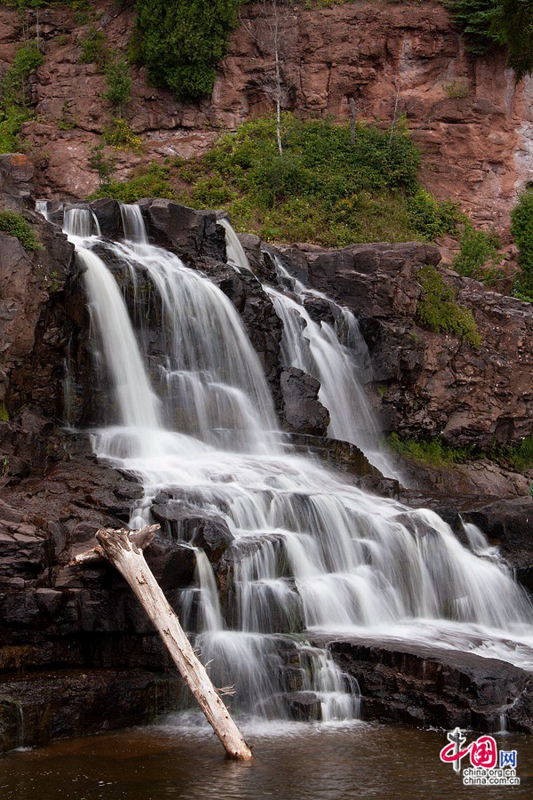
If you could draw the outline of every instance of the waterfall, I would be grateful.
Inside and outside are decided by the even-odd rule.
[[[226,238],[227,262],[233,266],[239,272],[242,270],[251,271],[249,261],[239,238],[227,218],[222,217],[217,220],[218,224],[224,228]]]
[[[140,207],[135,204],[121,204],[120,208],[125,240],[142,245],[148,244],[148,240]]]
[[[363,379],[370,369],[370,359],[367,346],[360,332],[357,320],[350,310],[339,305],[323,293],[310,289],[287,272],[277,255],[269,254],[275,270],[279,286],[291,293],[264,284],[264,289],[271,298],[276,312],[283,324],[281,355],[284,365],[298,368],[320,381],[319,400],[328,409],[330,416],[328,437],[352,443],[359,447],[370,462],[386,476],[402,480],[398,470],[380,446],[381,430],[365,394]],[[242,244],[228,220],[224,218],[217,222],[225,228],[228,263],[250,271],[250,265]],[[329,309],[334,322],[315,322],[305,307],[306,301],[318,299]]]
[[[217,572],[223,590],[219,599],[216,577],[204,551],[197,548],[196,586],[182,592],[183,620],[210,669],[215,685],[235,685],[235,705],[257,715],[285,717],[313,716],[322,720],[349,719],[357,713],[357,687],[334,663],[329,652],[312,642],[319,632],[404,638],[498,657],[533,667],[532,605],[503,564],[485,553],[473,531],[469,531],[476,553],[461,544],[446,523],[431,510],[411,510],[394,501],[368,495],[317,463],[281,447],[271,398],[258,361],[232,303],[206,277],[185,267],[177,257],[149,244],[135,226],[125,227],[130,240],[112,245],[90,234],[94,228],[85,219],[85,239],[74,238],[83,265],[93,323],[116,399],[116,416],[111,425],[93,433],[95,452],[120,468],[136,475],[145,487],[145,497],[132,511],[131,525],[148,519],[153,499],[162,489],[171,501],[219,521],[232,538]],[[134,296],[149,303],[130,318],[123,295],[105,260],[116,270],[120,262],[120,286],[134,282]]]
[[[44,200],[35,200],[35,212],[41,214],[49,222],[48,201]]]

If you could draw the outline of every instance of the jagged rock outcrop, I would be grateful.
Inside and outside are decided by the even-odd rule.
[[[513,72],[505,69],[505,54],[496,52],[481,58],[470,55],[442,5],[433,1],[416,4],[351,3],[308,9],[301,3],[279,11],[279,45],[283,108],[308,116],[329,116],[346,121],[351,103],[357,119],[389,122],[403,113],[424,155],[423,182],[440,197],[456,198],[478,221],[504,228],[519,189],[532,177],[533,157],[530,140],[533,82],[529,77],[515,85]],[[242,7],[242,25],[234,32],[229,53],[220,66],[212,98],[196,104],[181,104],[171,94],[148,85],[144,68],[132,68],[133,92],[126,112],[134,130],[145,138],[144,153],[116,151],[118,175],[123,176],[136,164],[175,155],[187,158],[207,149],[217,137],[217,129],[233,129],[249,118],[274,111],[277,93],[269,4],[257,3]],[[79,64],[82,43],[89,32],[90,20],[80,25],[71,10],[49,6],[38,10],[40,35],[47,57],[32,81],[32,95],[36,105],[36,120],[25,124],[24,130],[39,168],[39,192],[83,197],[98,187],[96,173],[88,167],[88,154],[114,113],[105,96],[105,77],[95,64]],[[135,13],[130,6],[116,7],[108,0],[99,0],[96,5],[97,26],[105,32],[110,48],[127,48]],[[0,68],[11,61],[23,25],[35,24],[35,10],[28,10],[23,20],[16,11],[4,8],[0,9]]]
[[[529,672],[497,659],[481,658],[475,654],[454,652],[442,648],[389,641],[375,641],[345,637],[330,638],[319,636],[316,641],[321,644],[328,643],[328,648],[342,669],[357,680],[361,691],[361,718],[421,726],[433,726],[450,729],[456,726],[486,731],[497,731],[501,729],[501,715],[505,716],[508,730],[532,732],[531,716],[533,705],[533,680]]]

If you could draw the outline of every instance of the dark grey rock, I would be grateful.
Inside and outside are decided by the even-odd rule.
[[[320,389],[320,382],[299,369],[292,367],[284,367],[281,373],[280,380],[283,408],[283,417],[288,429],[295,432],[317,436],[326,436],[330,420],[328,410],[318,401],[318,393]]]

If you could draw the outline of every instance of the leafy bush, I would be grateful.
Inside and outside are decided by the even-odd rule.
[[[98,173],[100,189],[98,196],[106,196],[106,189],[110,184],[115,171],[116,163],[115,157],[106,156],[104,143],[101,143],[91,148],[88,162],[90,167]]]
[[[138,153],[142,148],[142,139],[134,133],[128,123],[122,118],[119,117],[114,119],[110,125],[104,127],[103,136],[104,141],[115,149],[130,150]]]
[[[21,243],[25,250],[29,252],[34,252],[41,248],[41,244],[37,236],[25,218],[19,213],[12,211],[2,211],[0,214],[0,231],[16,237]]]
[[[522,272],[516,284],[514,294],[521,299],[533,302],[533,189],[529,187],[521,196],[517,205],[511,213],[511,232],[519,250],[519,257]]]
[[[152,162],[148,169],[127,181],[114,181],[110,179],[101,183],[100,189],[92,195],[90,199],[97,199],[101,197],[112,197],[124,203],[133,203],[145,197],[159,197],[171,199],[175,199],[175,195],[168,181],[168,169]]]
[[[442,277],[434,267],[428,265],[421,268],[418,274],[418,280],[422,288],[422,293],[417,306],[416,317],[419,322],[436,332],[448,333],[459,336],[477,349],[481,344],[481,339],[477,329],[474,317],[471,311],[457,303],[453,289],[445,283]]]
[[[425,241],[431,241],[445,234],[451,234],[455,232],[458,222],[463,216],[455,203],[449,201],[441,202],[424,189],[419,189],[416,193],[408,202],[408,209],[410,224],[420,235]]]
[[[127,58],[121,53],[109,53],[106,63],[105,70],[105,77],[108,90],[104,96],[112,105],[120,111],[129,102],[131,95],[132,81],[129,75],[129,63]]]
[[[106,51],[106,35],[102,30],[98,30],[93,24],[89,30],[87,35],[82,43],[81,53],[78,62],[84,64],[95,63],[101,66],[104,64]]]
[[[392,433],[388,441],[392,450],[407,458],[411,458],[422,463],[438,466],[450,466],[457,463],[463,463],[470,460],[474,455],[471,447],[452,447],[445,444],[438,437],[426,440],[410,438],[402,439],[397,433]]]
[[[157,86],[169,88],[181,99],[196,99],[211,94],[216,74],[216,66],[226,52],[230,34],[239,21],[237,12],[242,0],[150,0],[137,0],[136,36],[135,48],[147,68],[150,80]]]
[[[453,268],[461,275],[485,282],[488,285],[492,285],[497,277],[502,275],[498,267],[502,260],[502,255],[498,252],[501,242],[498,235],[494,232],[486,232],[482,230],[475,229],[470,222],[466,220],[460,239],[461,249],[459,254],[454,259],[452,263]]]

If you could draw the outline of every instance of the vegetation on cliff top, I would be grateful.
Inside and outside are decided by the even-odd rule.
[[[428,439],[404,438],[393,432],[387,441],[390,447],[402,456],[435,467],[450,467],[455,465],[484,459],[488,459],[497,463],[502,467],[520,472],[525,472],[533,468],[533,436],[525,437],[518,445],[504,445],[495,443],[488,447],[482,448],[474,445],[466,446],[453,446],[444,442],[438,437]]]
[[[443,4],[450,12],[452,19],[461,29],[469,50],[477,54],[484,54],[496,45],[507,47],[507,66],[513,69],[518,80],[533,70],[533,3],[529,0],[443,0]]]
[[[276,120],[271,118],[257,119],[242,125],[235,134],[227,134],[205,155],[195,160],[178,164],[176,177],[181,188],[178,195],[182,202],[197,208],[222,208],[228,211],[237,230],[255,231],[265,240],[311,241],[327,246],[340,246],[363,241],[405,241],[415,239],[431,240],[437,235],[454,230],[459,215],[453,204],[438,202],[418,184],[419,154],[405,127],[400,124],[385,130],[358,122],[353,128],[321,119],[303,121],[290,114],[283,114],[281,130],[284,153],[278,153],[276,138]]]
[[[291,114],[284,114],[282,120],[283,154],[277,152],[276,119],[262,118],[243,124],[235,134],[225,134],[205,156],[186,162],[180,159],[169,160],[164,168],[152,165],[149,172],[126,182],[113,182],[105,161],[93,164],[101,176],[101,186],[97,196],[109,195],[130,203],[146,195],[173,197],[194,208],[220,208],[228,211],[237,230],[257,232],[264,240],[309,241],[328,246],[340,246],[363,241],[407,241],[415,239],[429,241],[442,234],[454,231],[461,214],[452,202],[440,203],[418,184],[419,155],[405,127],[400,124],[385,130],[370,125],[358,124],[353,128],[326,120],[299,120]]]

